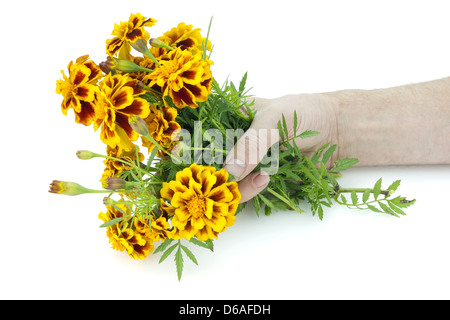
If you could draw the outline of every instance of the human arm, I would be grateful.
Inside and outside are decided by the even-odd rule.
[[[338,158],[354,157],[359,159],[358,166],[442,164],[450,164],[450,78],[427,82],[384,89],[368,90],[347,90],[325,93],[289,95],[274,99],[257,99],[255,107],[257,113],[250,129],[240,139],[225,161],[225,169],[235,176],[242,194],[242,202],[249,200],[265,188],[269,181],[269,176],[258,172],[251,173],[258,163],[249,162],[248,154],[255,154],[260,161],[271,145],[257,133],[261,129],[276,129],[284,113],[288,128],[293,127],[293,115],[296,110],[299,119],[297,132],[308,130],[320,131],[320,135],[297,142],[304,155],[310,155],[322,145],[329,142],[338,146],[330,163]]]

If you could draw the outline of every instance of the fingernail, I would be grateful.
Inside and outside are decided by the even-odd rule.
[[[231,159],[227,164],[226,162],[224,167],[228,172],[228,173],[232,175],[236,178],[241,178],[241,177],[244,172],[246,167],[245,166],[244,162],[238,159]]]
[[[270,180],[269,176],[267,174],[263,174],[259,173],[254,177],[252,181],[255,187],[260,188],[264,187],[263,186],[267,185]]]

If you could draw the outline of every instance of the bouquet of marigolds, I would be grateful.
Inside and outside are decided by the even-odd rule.
[[[239,137],[250,127],[256,111],[252,107],[252,100],[246,89],[246,73],[238,85],[228,81],[220,86],[213,77],[211,56],[212,46],[208,38],[210,25],[205,39],[199,29],[181,22],[158,38],[151,38],[147,29],[155,24],[156,20],[132,13],[128,21],[115,24],[112,37],[106,41],[107,60],[97,64],[84,55],[69,64],[56,85],[56,92],[63,96],[61,108],[64,115],[72,108],[77,123],[100,130],[100,138],[107,148],[102,154],[84,150],[76,152],[79,159],[102,158],[105,166],[103,173],[99,173],[102,189],[88,189],[76,183],[53,180],[49,191],[56,194],[75,195],[89,193],[104,193],[105,211],[98,214],[113,249],[126,252],[132,259],[144,259],[151,253],[161,253],[160,263],[173,254],[179,280],[182,274],[185,256],[197,264],[197,260],[189,246],[194,245],[213,250],[213,242],[223,232],[234,224],[236,216],[247,203],[242,203],[238,185],[222,166],[226,157]],[[253,199],[253,206],[257,216],[261,210],[267,215],[279,210],[293,210],[303,213],[302,203],[309,204],[312,214],[323,218],[323,208],[338,204],[354,209],[366,209],[395,216],[404,215],[403,209],[415,202],[393,194],[401,180],[394,181],[387,189],[381,189],[381,178],[370,188],[341,188],[337,181],[342,171],[356,164],[358,160],[349,158],[336,160],[330,169],[325,166],[336,149],[336,145],[325,144],[310,157],[303,156],[296,144],[296,138],[306,139],[320,133],[312,131],[297,132],[297,115],[294,113],[294,128],[288,128],[284,117],[278,126],[279,142],[272,146],[264,160],[254,169],[266,171],[270,176],[270,182],[266,189]]]

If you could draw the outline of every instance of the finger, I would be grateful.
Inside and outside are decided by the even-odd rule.
[[[261,161],[268,151],[271,146],[279,141],[279,135],[278,130],[274,129],[271,119],[263,116],[255,117],[254,121],[250,127],[239,139],[236,144],[227,156],[224,165],[224,169],[234,176],[234,181],[239,181],[246,177]]]
[[[241,203],[246,202],[250,200],[255,196],[261,192],[268,184],[270,180],[270,176],[266,174],[261,172],[256,172],[249,175],[239,183],[239,190],[241,194]]]

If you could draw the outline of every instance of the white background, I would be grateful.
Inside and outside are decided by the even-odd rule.
[[[117,22],[127,20],[131,12],[158,19],[158,23],[148,31],[156,37],[183,21],[206,31],[210,18],[214,16],[210,39],[213,43],[214,76],[221,83],[228,75],[236,82],[248,70],[248,83],[254,95],[269,98],[291,93],[333,91],[343,89],[374,89],[442,78],[450,75],[450,25],[448,1],[232,1],[136,1],[55,1],[22,1],[3,3],[0,11],[1,37],[1,142],[0,298],[7,299],[448,299],[450,280],[450,210],[447,204],[450,192],[450,166],[359,168],[345,172],[340,184],[349,187],[370,187],[381,176],[386,187],[395,179],[403,179],[398,193],[418,200],[401,219],[370,212],[355,212],[337,206],[327,210],[323,222],[308,211],[301,215],[289,212],[258,217],[249,209],[237,216],[235,225],[219,236],[213,253],[198,247],[191,247],[200,263],[198,267],[186,259],[182,281],[178,283],[172,258],[159,265],[159,254],[142,261],[131,260],[126,254],[111,249],[97,214],[104,209],[101,195],[67,197],[48,193],[48,186],[53,179],[79,182],[87,187],[98,188],[103,166],[101,160],[81,161],[74,156],[79,148],[103,153],[104,146],[92,128],[76,124],[72,112],[65,118],[60,109],[61,97],[55,93],[56,81],[69,62],[86,53],[98,63],[105,59],[105,42]]]

